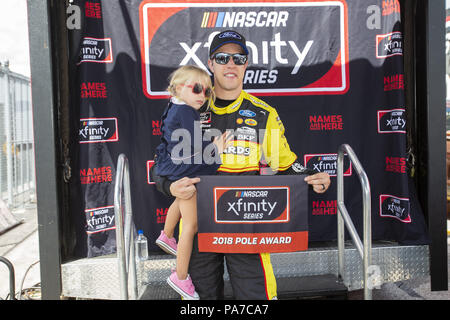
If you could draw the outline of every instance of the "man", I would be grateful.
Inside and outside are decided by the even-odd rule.
[[[284,128],[275,109],[268,105],[263,101],[243,91],[243,81],[248,62],[248,52],[244,37],[235,31],[227,30],[216,35],[210,45],[208,65],[214,77],[214,88],[216,99],[211,107],[210,116],[210,127],[222,131],[231,130],[235,133],[231,144],[224,152],[218,174],[251,175],[259,174],[261,160],[265,161],[274,170],[279,174],[311,174],[304,179],[318,193],[326,192],[331,182],[328,173],[315,173],[298,164],[296,155],[291,151],[284,135]],[[224,256],[226,262],[235,299],[276,299],[276,281],[274,276],[269,254],[227,254],[199,252],[196,237],[189,267],[189,273],[201,299],[221,299],[224,295]],[[160,177],[153,177],[159,190],[166,194],[188,199],[192,196],[195,190],[195,183],[199,182],[201,178],[183,178],[172,183]],[[262,130],[263,134],[257,134]]]

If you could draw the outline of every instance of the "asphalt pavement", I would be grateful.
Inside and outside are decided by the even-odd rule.
[[[17,219],[23,222],[0,235],[0,255],[8,259],[13,264],[15,272],[15,293],[20,292],[20,289],[28,289],[28,294],[23,296],[24,299],[30,297],[35,299],[39,299],[39,295],[32,295],[29,292],[37,291],[32,288],[39,288],[40,280],[39,247],[37,213],[36,204],[27,204],[24,208],[11,211]],[[373,289],[373,300],[450,300],[450,291],[431,291],[429,276],[396,282],[383,284],[380,289]],[[2,263],[0,263],[0,299],[6,299],[10,291],[9,282],[9,272],[7,267]],[[349,292],[349,300],[363,300],[363,290],[358,290]],[[450,256],[450,237],[447,238],[448,244],[448,253]],[[449,258],[448,271],[450,275],[450,260]]]
[[[11,212],[21,223],[11,229],[0,235],[0,255],[9,260],[12,264],[14,268],[15,280],[15,293],[20,292],[20,288],[25,289],[34,287],[40,283],[39,247],[37,215],[36,203],[30,203],[19,209],[12,210]],[[0,263],[0,299],[6,299],[10,291],[10,273],[5,264]]]

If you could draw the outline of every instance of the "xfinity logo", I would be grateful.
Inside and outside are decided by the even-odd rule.
[[[269,65],[270,62],[269,57],[269,50],[272,49],[276,62],[282,65],[295,65],[291,70],[291,75],[296,75],[299,71],[304,61],[314,42],[313,40],[307,41],[305,45],[300,49],[294,41],[282,39],[281,33],[276,33],[272,41],[261,41],[261,43],[255,43],[247,40],[246,43],[251,52],[251,60],[253,64]],[[191,62],[191,60],[204,69],[207,70],[206,66],[203,62],[197,55],[197,51],[201,48],[209,48],[211,41],[219,31],[210,34],[209,39],[211,40],[205,43],[199,42],[195,42],[191,47],[185,42],[179,42],[179,46],[185,51],[185,55],[181,60],[180,65],[185,65]],[[297,60],[293,64],[282,52],[290,49]]]
[[[115,225],[114,218],[115,218],[114,211],[114,206],[107,206],[103,207],[95,208],[85,210],[86,220],[87,234],[91,234],[104,231],[109,230],[115,229]]]
[[[266,202],[264,198],[259,202],[243,202],[243,198],[239,198],[239,200],[235,202],[227,202],[228,206],[228,208],[227,212],[233,211],[231,212],[235,213],[238,217],[240,215],[239,212],[245,213],[246,212],[259,212],[266,213],[270,216],[273,210],[276,206],[277,202],[272,203],[268,202]]]
[[[333,160],[333,162],[327,162],[322,160],[317,163],[315,163],[313,164],[314,168],[314,170],[317,170],[321,172],[326,170],[329,171],[333,171],[337,170],[337,164],[336,160]]]
[[[404,129],[406,124],[406,121],[400,117],[396,117],[396,118],[387,119],[386,121],[386,125],[388,126],[400,128]]]
[[[95,59],[102,56],[105,50],[104,48],[97,48],[98,42],[97,40],[85,39],[82,44],[86,46],[81,49],[81,51],[86,59],[87,58]]]
[[[389,211],[395,215],[400,216],[404,213],[406,209],[402,207],[399,204],[393,203],[390,204],[389,203],[387,207],[388,211]]]
[[[119,140],[118,135],[117,118],[83,118],[85,119],[80,119],[79,138],[80,139],[79,143],[90,143],[111,142],[115,142]]]
[[[379,200],[380,198],[380,217],[388,217],[393,218],[405,223],[411,223],[410,210],[410,205],[409,198],[403,198],[387,194],[381,194]]]
[[[343,94],[349,89],[348,62],[347,5],[345,0],[280,2],[224,2],[212,0],[208,3],[187,2],[167,3],[144,2],[140,8],[141,39],[144,92],[148,98],[168,98],[165,84],[170,73],[181,65],[194,64],[206,70],[209,50],[213,37],[226,28],[234,29],[245,37],[249,53],[249,65],[244,77],[244,90],[256,95],[264,95]],[[327,21],[327,32],[316,32],[322,28],[322,21]],[[198,22],[186,25],[184,21]],[[169,47],[168,38],[172,39]]]
[[[271,223],[287,222],[289,219],[289,191],[288,187],[214,187],[215,219],[217,223],[256,223],[254,222],[266,223],[273,222]]]
[[[392,109],[388,110],[378,110],[378,133],[406,133],[406,114],[405,109]]]
[[[304,156],[304,166],[320,172],[327,172],[331,176],[337,176],[337,164],[338,154],[308,154]],[[346,155],[344,158],[344,176],[350,176],[352,173],[352,166],[350,161]]]
[[[390,57],[396,55],[402,55],[403,53],[402,32],[393,32],[388,34],[378,35],[376,36],[377,48],[376,57],[380,59]]]
[[[113,62],[112,48],[111,39],[109,38],[100,39],[88,37],[85,37],[80,48],[79,59],[78,65],[84,62],[105,63],[109,63]]]
[[[90,126],[85,126],[85,127],[79,130],[79,133],[82,138],[86,138],[91,135],[100,137],[105,136],[108,134],[109,128],[104,128],[100,126],[101,127],[93,128],[88,127]]]
[[[88,227],[91,228],[95,228],[93,227],[100,224],[104,225],[108,225],[112,224],[113,220],[114,220],[114,216],[108,216],[104,215],[100,217],[93,217],[87,220]],[[105,213],[103,212],[107,210],[101,210],[103,211],[99,213]]]

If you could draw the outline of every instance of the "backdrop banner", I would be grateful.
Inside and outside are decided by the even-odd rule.
[[[409,175],[407,145],[407,108],[405,104],[403,60],[403,39],[400,3],[396,0],[267,1],[245,0],[240,1],[104,0],[74,0],[73,5],[78,7],[82,16],[81,27],[70,30],[70,64],[72,87],[71,97],[72,131],[70,154],[72,168],[70,217],[76,240],[72,245],[76,256],[89,257],[110,254],[116,251],[113,190],[118,156],[123,153],[129,158],[131,181],[132,205],[135,224],[149,238],[149,253],[162,254],[154,243],[164,225],[167,210],[173,200],[159,193],[150,178],[149,171],[154,162],[154,152],[160,141],[161,115],[168,102],[168,75],[180,65],[191,64],[207,69],[208,50],[212,38],[220,31],[234,29],[246,37],[249,50],[249,66],[244,78],[244,89],[275,107],[286,130],[285,134],[290,147],[302,165],[330,174],[332,184],[325,194],[310,193],[306,204],[308,227],[308,242],[336,240],[336,184],[337,150],[344,142],[353,148],[364,168],[371,184],[372,235],[374,240],[387,240],[405,244],[426,244],[428,240],[426,224]],[[362,235],[362,200],[360,183],[347,156],[345,161],[345,204],[358,232]]]
[[[308,185],[303,181],[305,175],[279,176],[201,176],[201,182],[196,185],[198,194],[198,246],[200,252],[247,253],[282,252],[289,252],[305,250],[308,248],[308,238],[307,205]]]

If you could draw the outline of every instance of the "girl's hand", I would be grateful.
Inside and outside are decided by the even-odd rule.
[[[221,136],[217,136],[215,137],[213,142],[216,146],[218,150],[219,154],[223,153],[223,152],[231,142],[233,135],[230,131],[225,131]]]

